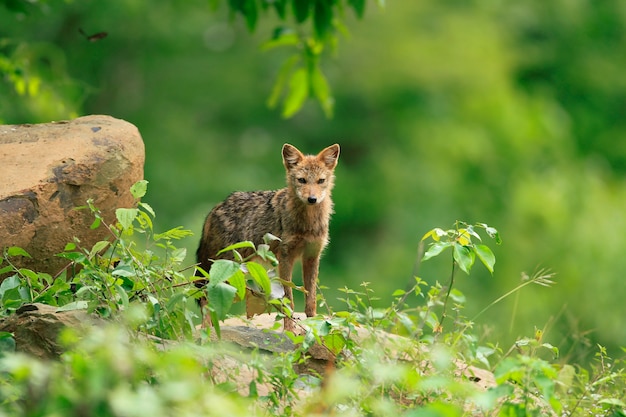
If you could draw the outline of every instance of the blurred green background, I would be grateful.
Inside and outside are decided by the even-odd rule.
[[[311,154],[337,141],[342,148],[334,196],[336,213],[331,224],[331,243],[322,262],[320,279],[330,304],[338,305],[336,288],[370,282],[382,306],[390,302],[392,291],[411,282],[418,244],[423,234],[434,227],[451,228],[455,220],[486,223],[499,229],[504,244],[493,248],[498,261],[493,277],[479,264],[469,277],[460,274],[457,285],[468,297],[465,313],[469,318],[541,267],[557,273],[553,288],[530,287],[490,309],[475,325],[487,340],[506,346],[518,336],[533,336],[535,328],[549,327],[545,340],[562,348],[562,353],[583,360],[587,347],[599,342],[614,351],[626,344],[625,232],[626,186],[626,2],[581,0],[462,1],[450,0],[389,1],[383,10],[370,1],[362,21],[346,10],[344,18],[350,35],[341,37],[337,53],[325,55],[322,65],[335,94],[335,116],[329,120],[311,99],[299,113],[287,121],[265,105],[286,52],[280,50],[261,52],[259,46],[270,37],[277,22],[269,13],[251,35],[240,17],[231,20],[224,4],[214,10],[207,1],[149,2],[134,0],[63,2],[22,2],[13,0],[0,3],[0,121],[4,123],[36,123],[88,114],[107,114],[133,122],[140,130],[146,145],[145,177],[150,181],[147,201],[156,209],[158,229],[183,225],[197,234],[185,242],[192,265],[204,215],[231,191],[280,188],[285,184],[280,149],[286,141]],[[448,283],[448,257],[422,263],[418,275],[430,282]],[[90,43],[79,31],[80,27],[88,35],[106,30],[108,37]]]

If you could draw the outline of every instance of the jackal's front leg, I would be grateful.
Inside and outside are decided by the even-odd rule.
[[[319,264],[319,253],[318,255],[309,257],[304,257],[302,261],[303,271],[303,281],[306,292],[305,297],[305,313],[307,317],[312,317],[316,315],[316,292]]]

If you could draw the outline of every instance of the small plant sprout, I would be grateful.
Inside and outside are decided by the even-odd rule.
[[[434,329],[439,334],[443,329],[443,322],[446,316],[447,304],[454,282],[455,275],[458,268],[459,268],[468,275],[477,257],[492,275],[496,259],[491,249],[486,245],[482,243],[482,239],[476,230],[481,228],[491,238],[495,240],[496,244],[500,244],[501,240],[498,231],[484,223],[479,223],[471,225],[461,221],[456,221],[453,229],[444,230],[440,228],[435,228],[426,233],[421,240],[423,242],[430,238],[432,241],[428,249],[423,255],[422,262],[440,255],[448,249],[452,249],[452,264],[450,277],[450,281],[444,301],[443,309],[438,326]]]

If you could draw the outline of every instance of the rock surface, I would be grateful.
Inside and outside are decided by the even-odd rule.
[[[22,306],[12,315],[5,319],[0,320],[0,331],[13,333],[16,351],[26,353],[41,359],[57,359],[64,350],[57,340],[61,331],[66,328],[79,328],[93,322],[84,310],[64,311],[58,311],[57,307],[36,303]]]
[[[19,266],[55,275],[68,262],[54,255],[63,251],[65,244],[77,237],[84,247],[89,247],[106,236],[105,228],[93,230],[89,228],[94,219],[89,210],[74,210],[78,206],[85,206],[87,199],[93,199],[96,207],[100,209],[106,222],[114,222],[116,208],[133,206],[135,202],[129,191],[130,185],[143,178],[143,169],[145,157],[144,144],[136,127],[129,123],[109,116],[93,115],[69,121],[31,125],[0,125],[0,251],[9,246],[19,246],[29,252],[33,259],[23,258],[17,261]]]

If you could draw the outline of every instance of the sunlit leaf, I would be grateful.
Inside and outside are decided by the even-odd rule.
[[[128,309],[129,300],[128,295],[124,289],[119,285],[115,284],[114,287],[118,296],[119,301],[124,309]]]
[[[79,300],[81,301],[77,301],[69,303],[57,309],[58,312],[64,311],[83,310],[88,308],[88,302],[83,300]]]
[[[346,345],[346,340],[342,333],[334,332],[329,334],[322,337],[323,345],[328,349],[335,355],[338,355],[343,349]]]
[[[209,308],[214,312],[218,320],[224,320],[233,303],[237,290],[232,286],[223,282],[221,282],[215,285],[209,285],[207,288],[207,296],[209,304]]]
[[[293,69],[296,65],[301,59],[301,55],[297,54],[293,55],[289,58],[282,64],[273,87],[270,95],[267,102],[268,107],[275,108],[278,103],[283,91],[284,90],[290,75]]]
[[[442,237],[447,235],[447,232],[442,229],[438,228],[434,228],[428,232],[423,236],[421,240],[423,241],[430,237],[435,241],[439,241]]]
[[[244,248],[250,248],[254,250],[255,246],[253,242],[249,241],[242,241],[226,247],[218,252],[218,255],[233,250]]]
[[[467,246],[462,245],[458,243],[454,243],[454,247],[453,256],[455,261],[464,272],[469,273],[473,264],[475,260],[475,256],[474,252]]]
[[[132,185],[130,188],[131,195],[136,199],[139,199],[145,196],[147,189],[148,181],[146,180],[140,180]]]
[[[216,286],[221,283],[231,278],[239,269],[239,264],[233,261],[221,259],[213,262],[209,271],[210,279],[209,286]]]
[[[326,78],[319,67],[319,63],[317,63],[311,67],[311,74],[310,74],[312,90],[327,118],[332,118],[334,107],[334,100],[331,94],[330,87]]]
[[[483,244],[478,244],[474,246],[476,254],[480,260],[485,266],[489,271],[492,275],[494,271],[494,267],[496,260],[494,255],[489,247]]]
[[[429,248],[425,253],[421,261],[425,261],[438,255],[446,249],[452,246],[454,244],[451,242],[435,242],[431,244]]]
[[[116,217],[119,223],[122,225],[123,229],[129,229],[132,225],[133,221],[134,221],[138,214],[138,209],[134,208],[117,208],[115,214],[116,212]]]
[[[96,217],[90,226],[90,229],[95,230],[93,229],[97,229],[100,226],[101,222],[102,219],[100,217]]]
[[[285,99],[282,114],[283,118],[288,118],[294,115],[304,105],[309,93],[309,79],[307,70],[304,68],[299,68],[293,72],[290,78],[289,85],[289,91]]]
[[[10,256],[22,256],[26,257],[31,258],[30,254],[20,247],[14,246],[7,248],[7,255]]]
[[[237,295],[241,301],[246,297],[246,281],[244,273],[239,269],[228,279],[229,284],[233,286],[237,290]]]
[[[140,205],[139,206],[149,213],[152,217],[156,217],[156,215],[153,209],[149,204],[142,202],[138,204]]]
[[[97,241],[93,246],[89,254],[89,258],[93,258],[96,254],[102,251],[109,246],[110,242],[108,241]]]
[[[247,262],[246,266],[250,275],[253,279],[261,288],[265,297],[269,297],[271,293],[271,284],[267,272],[263,266],[255,262]]]
[[[284,32],[275,38],[269,40],[262,44],[261,48],[264,52],[278,47],[287,46],[296,46],[300,44],[300,38],[297,33],[289,32]]]
[[[471,244],[471,236],[467,229],[459,229],[458,232],[456,239],[459,244],[463,246],[467,246],[467,245]]]

